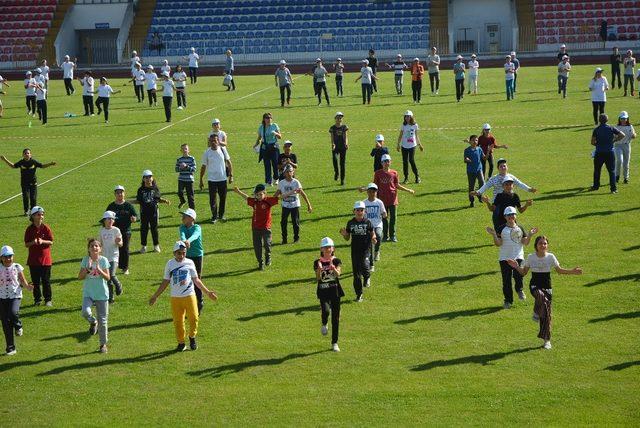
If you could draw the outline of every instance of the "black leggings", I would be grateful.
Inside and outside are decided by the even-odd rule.
[[[191,260],[194,262],[195,268],[199,278],[203,277],[202,276],[202,270],[203,256],[187,256],[186,258]],[[195,292],[197,301],[198,315],[202,311],[203,307],[203,300],[202,291],[198,287],[194,287]]]
[[[138,102],[140,102],[144,101],[144,85],[134,85],[134,88],[135,92]]]
[[[418,170],[414,159],[416,147],[408,149],[403,147],[401,148],[403,163],[403,169],[404,179],[407,180],[408,178],[408,167],[410,163],[411,168],[416,180],[419,178]]]
[[[465,86],[464,88],[464,79],[455,79],[456,94],[456,98],[458,101],[463,98]]]
[[[342,85],[343,80],[343,76],[341,75],[336,75],[335,78],[336,86],[337,96],[342,96],[343,94],[343,83]]]
[[[342,183],[344,182],[345,176],[346,149],[344,150],[336,150],[332,151],[332,157],[335,179],[339,176]]]
[[[300,221],[299,207],[291,208],[282,207],[281,220],[281,230],[283,242],[287,240],[288,232],[287,227],[289,215],[291,215],[291,218],[293,227],[294,241],[298,241],[299,237]]]
[[[366,283],[370,276],[370,265],[369,260],[370,256],[368,247],[367,250],[358,254],[351,253],[352,262],[353,280],[353,284],[354,290],[356,297],[360,297],[363,292],[363,284]]]
[[[362,86],[362,98],[363,104],[368,103],[369,105],[371,101],[372,89],[372,84],[368,83],[364,83],[360,86]]]
[[[328,325],[329,315],[330,313],[331,315],[332,344],[338,342],[339,331],[340,309],[341,302],[340,297],[333,297],[327,300],[323,299],[320,300],[321,312],[321,319],[322,325]]]
[[[291,88],[289,84],[282,86],[279,87],[280,93],[281,106],[285,106],[285,90],[286,92],[286,103],[289,104],[291,96]]]
[[[212,219],[222,219],[225,213],[227,190],[227,181],[225,180],[223,181],[208,181],[208,188],[209,196],[210,208],[212,215]],[[219,204],[217,204],[216,195],[219,197]]]
[[[15,350],[14,332],[23,327],[19,315],[19,311],[21,302],[21,298],[14,298],[12,299],[0,299],[0,316],[6,343],[6,350],[7,352]]]
[[[432,93],[439,90],[439,85],[440,81],[439,76],[439,72],[435,72],[437,73],[429,73],[429,77],[431,90]],[[435,90],[434,87],[434,83],[435,85]]]
[[[103,110],[104,112],[105,121],[108,121],[109,117],[109,100],[111,100],[107,97],[98,97],[95,103],[99,115]]]
[[[634,95],[634,75],[624,74],[624,90],[625,94],[627,93],[627,89],[628,83],[630,86],[631,95]]]
[[[618,85],[618,89],[622,87],[621,77],[620,68],[619,66],[612,66],[612,78],[611,87],[615,89],[616,75],[617,77]]]
[[[93,97],[92,95],[83,95],[83,104],[85,113],[85,117],[91,114],[94,114]]]
[[[30,265],[29,267],[31,278],[33,285],[33,291],[34,301],[37,303],[41,302],[43,296],[46,303],[52,300],[52,292],[50,280],[51,270],[51,266]],[[40,287],[42,283],[42,292]]]
[[[492,176],[494,167],[493,157],[492,154],[489,154],[486,159],[482,159],[482,165],[483,173],[487,179]],[[486,168],[487,164],[489,165],[489,169]],[[487,173],[488,170],[488,175]]]
[[[131,231],[126,231],[122,230],[122,246],[120,247],[118,264],[119,268],[125,271],[128,269],[129,263],[129,247],[131,236]]]
[[[194,190],[193,186],[194,182],[190,181],[186,181],[178,180],[178,195],[181,205],[188,201],[188,207],[195,210]],[[185,202],[185,199],[184,194],[185,192],[187,198]]]
[[[191,84],[193,84],[197,83],[197,75],[198,67],[189,67],[189,72]]]
[[[414,102],[420,102],[421,98],[421,96],[422,80],[418,80],[416,81],[412,81],[412,86],[413,98]]]
[[[173,97],[171,97],[163,96],[163,104],[165,113],[166,121],[169,122],[171,121],[171,109]]]
[[[30,96],[26,96],[26,103],[28,114],[32,114],[32,115],[36,113],[36,96],[34,95],[28,95]]]
[[[500,260],[500,265],[502,277],[502,284],[503,288],[504,302],[512,304],[513,300],[512,277],[515,284],[516,293],[522,291],[523,287],[523,278],[518,271],[510,266],[505,260]],[[515,259],[519,266],[522,264],[522,259]]]
[[[593,115],[594,123],[597,125],[599,122],[599,114],[604,114],[605,110],[605,102],[593,101],[592,100],[593,111]]]
[[[149,105],[150,106],[158,102],[157,101],[156,90],[154,89],[150,90],[147,90]]]
[[[140,227],[141,239],[141,245],[146,247],[147,243],[147,237],[149,230],[151,231],[152,239],[154,246],[159,245],[158,226],[158,212],[156,207],[156,210],[152,212],[141,211],[141,223]]]
[[[37,103],[37,107],[39,119],[42,121],[42,125],[47,123],[47,103],[46,99],[44,100],[38,100]]]
[[[324,90],[324,95],[328,106],[330,103],[329,97],[328,95],[326,86],[326,82],[318,82],[317,85],[317,91],[318,103],[320,104],[322,101],[322,93]]]
[[[64,78],[64,84],[67,95],[71,95],[74,91],[75,92],[74,88],[72,84],[72,79],[70,78]]]
[[[177,102],[179,107],[181,106],[186,108],[186,96],[185,91],[186,90],[177,88],[176,91],[177,98]]]
[[[37,183],[21,183],[22,196],[23,204],[23,208],[26,213],[28,211],[32,208],[37,205]]]

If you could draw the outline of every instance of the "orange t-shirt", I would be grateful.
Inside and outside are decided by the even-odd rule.
[[[420,64],[417,65],[413,64],[411,68],[412,81],[418,81],[422,80],[422,77],[424,73],[424,67]]]

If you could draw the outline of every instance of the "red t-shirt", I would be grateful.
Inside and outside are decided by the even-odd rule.
[[[388,171],[384,171],[384,169],[379,169],[374,174],[374,182],[378,187],[378,198],[383,202],[385,206],[398,205],[397,191],[397,187],[399,183],[397,171],[390,169]]]
[[[478,143],[482,150],[485,156],[487,156],[492,153],[489,150],[490,147],[496,143],[495,139],[490,133],[488,136],[480,135],[478,139]]]
[[[32,266],[51,266],[52,262],[50,245],[40,244],[42,245],[34,245],[28,248],[28,256],[27,265]],[[38,238],[50,241],[53,241],[53,235],[51,229],[46,224],[42,224],[39,228],[32,224],[26,228],[24,239],[25,243],[33,241]]]
[[[262,230],[271,228],[271,224],[272,220],[271,215],[271,207],[278,204],[279,199],[275,197],[265,197],[263,200],[259,201],[252,197],[247,198],[247,204],[253,208],[252,225],[252,229]]]

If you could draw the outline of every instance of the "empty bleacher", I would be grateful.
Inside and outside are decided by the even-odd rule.
[[[21,61],[34,61],[40,49],[51,23],[56,9],[57,0],[0,0],[0,38],[0,62]]]
[[[425,50],[428,46],[430,20],[429,15],[430,0],[397,0],[392,2],[374,3],[364,0],[299,0],[294,2],[285,0],[191,1],[178,2],[166,0],[158,0],[147,38],[147,47],[154,32],[158,32],[164,45],[163,55],[172,56],[185,55],[190,47],[196,47],[202,55],[218,55],[230,47],[236,54],[277,54],[285,52],[332,52],[361,51],[372,47],[381,50]],[[148,57],[151,53],[147,48],[142,54]]]
[[[640,1],[582,1],[560,0],[535,0],[535,11],[536,43],[541,44],[572,43],[582,43],[595,42],[599,40],[600,25],[603,20],[607,21],[609,32],[613,32],[618,40],[638,40],[640,35]]]

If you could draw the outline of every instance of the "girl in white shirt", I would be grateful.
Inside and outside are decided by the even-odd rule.
[[[539,323],[540,327],[538,337],[544,340],[543,347],[546,349],[551,349],[551,344],[550,340],[551,332],[551,309],[552,295],[551,278],[550,274],[552,267],[558,274],[567,274],[578,275],[582,274],[582,270],[579,266],[572,269],[565,269],[560,267],[559,263],[554,254],[547,252],[548,244],[548,240],[546,236],[542,235],[535,239],[535,253],[529,255],[526,260],[523,267],[520,267],[517,261],[512,259],[507,260],[508,264],[520,273],[524,277],[531,269],[532,275],[530,283],[530,290],[535,300],[533,320]]]
[[[629,177],[630,153],[630,145],[632,139],[636,138],[636,133],[634,128],[631,124],[628,113],[626,111],[622,111],[619,116],[618,123],[615,128],[624,133],[625,137],[621,140],[614,142],[615,170],[616,182],[619,182],[622,168],[624,183],[627,184]]]
[[[26,98],[27,114],[35,118],[36,112],[36,82],[32,75],[32,71],[27,71],[25,75],[24,83],[24,87],[26,91]]]
[[[85,71],[83,79],[78,79],[83,88],[83,103],[85,112],[84,116],[94,116],[93,95],[95,93],[94,86],[94,80],[91,71]]]
[[[145,75],[145,79],[147,86],[147,95],[148,93],[149,106],[157,106],[156,88],[157,88],[156,84],[158,76],[154,71],[154,67],[150,64],[147,68],[147,71]]]
[[[141,63],[138,62],[134,64],[134,68],[132,71],[132,78],[131,80],[134,84],[134,88],[135,94],[139,103],[144,101],[144,84],[146,79],[144,70],[142,70]]]
[[[105,211],[101,220],[103,226],[100,231],[100,241],[102,248],[102,254],[109,262],[109,269],[110,279],[108,280],[109,298],[109,303],[114,304],[114,285],[115,287],[115,292],[118,296],[122,294],[122,285],[117,277],[117,271],[119,256],[119,248],[123,246],[122,234],[119,228],[114,226],[116,217],[116,213],[112,211]]]
[[[171,109],[173,97],[173,93],[175,89],[175,83],[171,80],[169,72],[162,72],[163,81],[162,85],[163,95],[163,104],[166,118],[166,122],[171,122]]]
[[[141,60],[137,53],[137,51],[133,50],[130,58],[131,68],[132,78],[133,76],[133,74],[136,68],[136,64],[141,63]]]
[[[600,114],[604,114],[605,110],[606,97],[606,93],[609,89],[609,85],[607,79],[603,75],[603,70],[599,67],[595,69],[595,74],[589,84],[589,89],[591,92],[591,97],[593,109],[593,116],[595,125],[600,124],[598,119]]]
[[[100,77],[100,85],[95,93],[97,93],[98,97],[95,103],[98,110],[97,114],[100,115],[103,110],[104,110],[105,123],[108,123],[109,112],[108,108],[109,108],[110,95],[120,93],[120,90],[113,90],[111,86],[108,83],[106,77]]]
[[[468,63],[469,75],[468,73],[469,79],[469,85],[468,94],[471,94],[472,91],[475,96],[477,93],[478,85],[477,81],[478,77],[479,63],[476,59],[476,55],[472,53],[471,59]]]
[[[22,287],[33,290],[33,287],[27,282],[23,272],[24,270],[20,264],[13,262],[14,251],[10,246],[3,246],[0,251],[0,316],[2,323],[6,344],[6,351],[7,355],[15,355],[16,353],[14,338],[14,331],[17,336],[23,336],[23,328],[22,323],[19,317],[19,313],[22,296]]]
[[[49,90],[48,89],[49,77],[50,68],[47,64],[47,60],[43,60],[40,68],[42,71],[42,75],[45,81],[45,89]]]
[[[371,67],[368,66],[369,62],[366,58],[362,62],[362,66],[360,71],[360,75],[355,81],[361,80],[363,106],[365,103],[370,104],[371,100],[371,96],[373,91],[373,87],[372,82],[377,79],[372,70]]]
[[[74,72],[75,68],[76,68],[77,58],[74,58],[74,62],[71,62],[69,55],[65,55],[63,64],[60,66],[63,71],[63,79],[67,95],[72,95],[75,91],[72,84]]]
[[[189,67],[189,73],[191,84],[197,83],[197,78],[198,62],[200,58],[196,52],[194,47],[192,47],[191,52],[186,59],[188,59]]]
[[[507,100],[512,100],[514,97],[514,86],[515,66],[513,62],[511,62],[511,56],[507,54],[506,58],[506,62],[504,65],[505,76],[506,90]]]
[[[161,67],[161,73],[163,74],[166,72],[170,74],[171,72],[171,68],[168,63],[168,60],[164,59],[166,60],[163,60],[163,64]]]
[[[47,94],[46,96],[47,91],[44,86],[44,82],[36,83],[36,96],[37,110],[39,118],[44,126],[47,122]]]
[[[397,144],[397,151],[402,151],[403,165],[403,171],[404,177],[403,184],[408,183],[408,165],[411,164],[411,169],[414,174],[416,184],[421,182],[416,164],[414,159],[416,147],[419,147],[420,151],[425,151],[419,139],[418,134],[419,127],[415,121],[412,111],[407,110],[404,116],[404,120],[399,133]]]
[[[183,69],[181,65],[177,65],[176,70],[173,74],[173,80],[175,83],[175,85],[178,107],[176,107],[180,110],[186,107],[186,78],[187,76]]]

